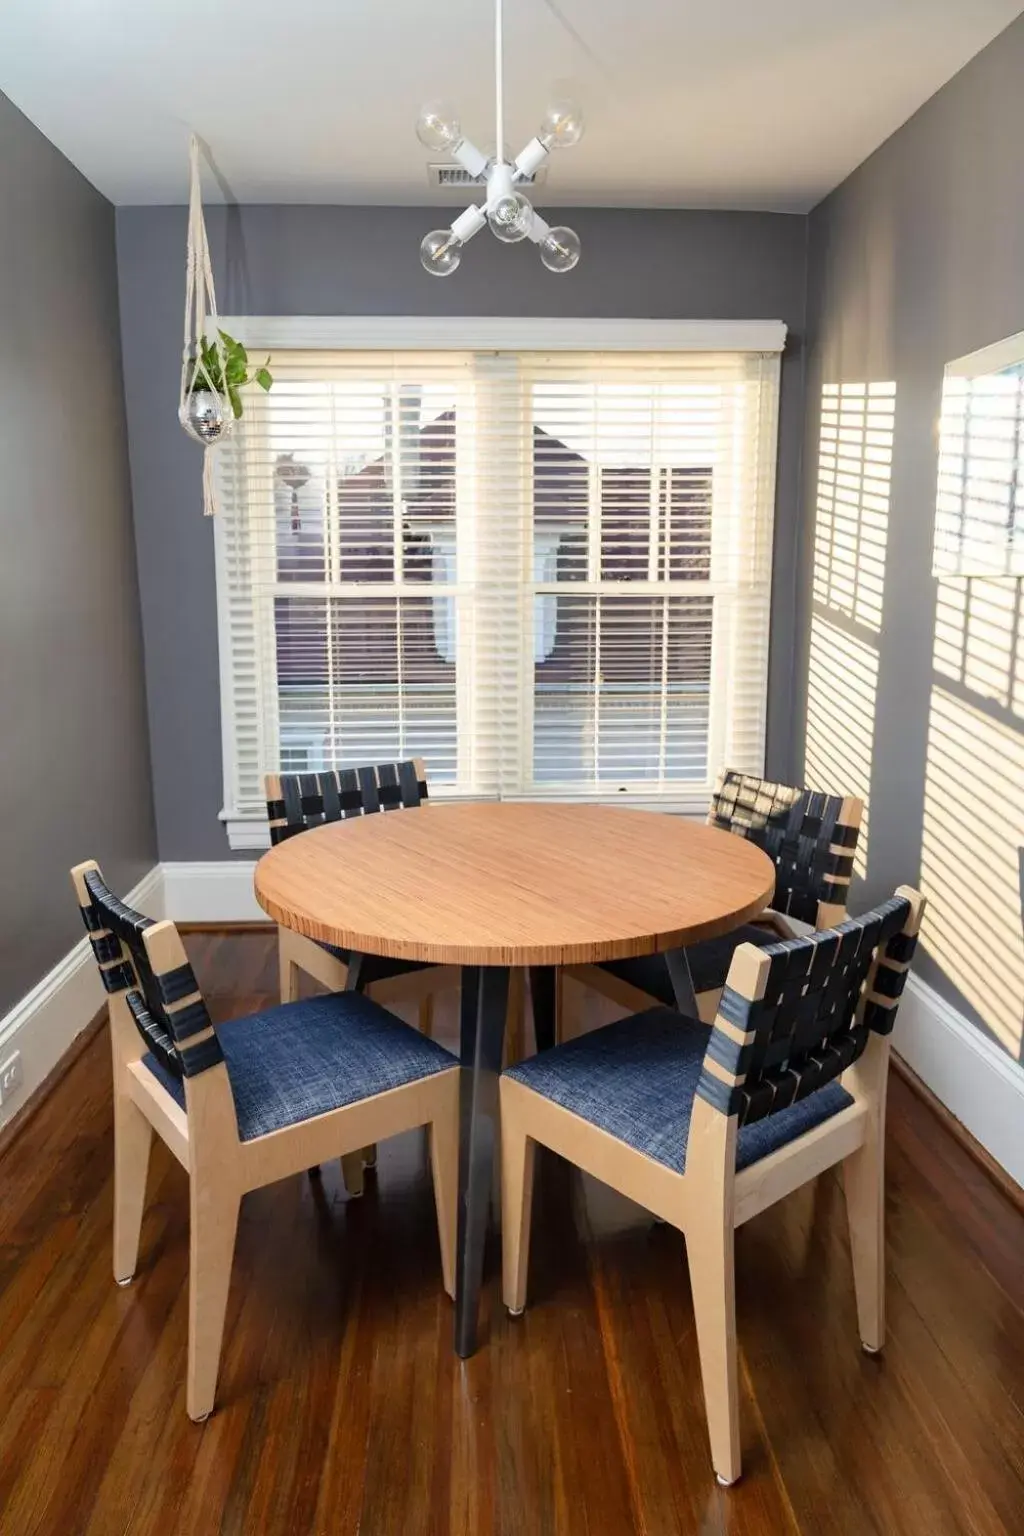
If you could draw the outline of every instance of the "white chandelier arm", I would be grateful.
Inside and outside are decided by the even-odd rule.
[[[527,144],[515,160],[513,180],[518,181],[525,179],[532,175],[549,156],[550,151],[536,135]]]
[[[530,227],[528,231],[528,238],[533,242],[539,244],[545,239],[550,232],[551,226],[534,210]]]
[[[483,176],[489,164],[488,157],[484,154],[468,139],[462,138],[458,144],[454,146],[451,152],[455,160],[474,178]]]
[[[475,204],[470,204],[452,223],[450,227],[453,235],[464,244],[473,238],[486,224],[486,214],[483,208]]]

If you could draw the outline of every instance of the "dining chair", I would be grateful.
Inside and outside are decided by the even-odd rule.
[[[925,900],[910,887],[901,887],[893,898],[867,914],[805,937],[777,941],[764,948],[742,943],[733,957],[713,1028],[661,1006],[597,1029],[505,1070],[500,1083],[502,1161],[503,1293],[508,1311],[517,1316],[525,1306],[535,1148],[541,1143],[684,1232],[713,1465],[720,1483],[732,1484],[741,1474],[734,1280],[734,1231],[739,1225],[834,1165],[843,1165],[859,1331],[864,1350],[876,1354],[884,1343],[884,1130],[890,1035],[915,945]]]
[[[272,847],[316,826],[390,810],[417,808],[428,800],[425,765],[419,759],[310,773],[268,774],[264,782]],[[298,971],[306,972],[331,991],[342,991],[354,983],[353,966],[358,966],[358,988],[382,1003],[418,998],[419,1027],[428,1036],[432,1031],[433,1001],[436,992],[458,980],[454,968],[366,955],[356,958],[351,951],[279,927],[279,960],[282,1003],[298,997]]]
[[[707,1021],[713,1016],[719,990],[723,987],[733,954],[742,942],[761,947],[843,921],[863,811],[862,800],[779,784],[727,769],[718,774],[706,824],[752,840],[770,856],[777,870],[773,905],[756,919],[722,936],[687,947],[686,955],[701,1016]],[[640,1011],[656,1001],[675,1008],[676,998],[664,953],[569,969],[565,974],[578,986],[586,987],[633,1011]],[[567,1018],[572,1013],[572,1002],[566,1005]]]
[[[127,1285],[136,1273],[152,1134],[154,1129],[190,1176],[190,1244],[187,1413],[200,1422],[213,1410],[240,1201],[245,1193],[400,1132],[428,1126],[444,1289],[454,1296],[458,1176],[458,1064],[449,1052],[363,995],[350,991],[286,1004],[214,1027],[175,924],[151,921],[110,893],[94,860],[72,869],[72,881],[108,998],[113,1065],[114,1123],[114,1200],[113,1271],[118,1284]]]
[[[307,773],[268,774],[264,781],[272,847],[320,825],[379,812],[420,807],[428,798],[427,772],[421,759]],[[306,972],[331,992],[355,988],[383,1004],[418,1000],[418,1028],[428,1036],[432,1034],[434,997],[438,992],[458,984],[457,968],[363,955],[306,936],[279,925],[278,938],[281,1002],[292,1002],[299,996],[298,972]],[[343,1172],[348,1193],[359,1196],[363,1188],[362,1168],[376,1166],[376,1148],[366,1147],[362,1161],[351,1159]]]

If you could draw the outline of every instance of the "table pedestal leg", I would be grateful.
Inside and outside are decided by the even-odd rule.
[[[698,1018],[698,1008],[690,969],[684,948],[678,948],[664,953],[675,998],[675,1005],[678,1011],[692,1018]]]
[[[553,1048],[556,1042],[556,967],[545,966],[529,968],[529,976],[536,1045],[538,1052]]]
[[[507,969],[496,967],[466,968],[462,971],[459,1206],[455,1332],[455,1349],[463,1359],[475,1352],[485,1243],[490,1204],[498,1114],[498,1088],[510,977]]]

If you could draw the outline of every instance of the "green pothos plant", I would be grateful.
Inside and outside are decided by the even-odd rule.
[[[212,390],[229,403],[235,420],[243,416],[242,390],[253,382],[266,392],[273,386],[273,378],[269,370],[270,356],[260,367],[251,367],[245,346],[223,330],[219,330],[220,346],[211,338],[202,337],[199,353],[192,363],[188,384],[188,394]]]

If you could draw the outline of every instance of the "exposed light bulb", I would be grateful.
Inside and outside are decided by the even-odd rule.
[[[460,265],[463,242],[451,229],[433,230],[423,238],[420,248],[420,257],[423,267],[429,274],[442,277],[453,273]]]
[[[487,209],[487,219],[493,234],[504,243],[513,243],[523,240],[529,233],[533,217],[533,208],[526,198],[516,192],[508,192],[498,197]]]
[[[463,137],[457,112],[446,102],[430,102],[422,108],[416,123],[417,137],[425,147],[435,153],[451,153],[461,143]]]
[[[576,102],[566,99],[560,99],[552,103],[545,112],[537,137],[547,149],[570,147],[578,143],[583,134],[584,122],[582,111]]]
[[[570,227],[559,226],[550,229],[539,243],[539,250],[542,262],[547,269],[555,273],[564,273],[572,270],[580,260],[581,244],[579,237]]]

